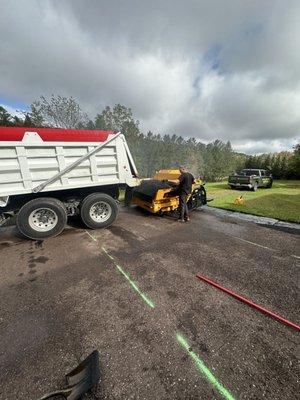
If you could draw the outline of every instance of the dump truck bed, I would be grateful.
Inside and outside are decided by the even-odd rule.
[[[51,191],[117,184],[118,185],[124,184],[133,187],[139,184],[136,168],[124,136],[110,131],[91,131],[69,130],[46,128],[14,128],[0,127],[0,202],[5,203],[8,196],[43,191]]]

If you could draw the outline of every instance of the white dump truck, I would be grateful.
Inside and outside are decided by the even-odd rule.
[[[82,220],[87,227],[94,229],[106,227],[112,224],[116,218],[118,212],[117,201],[120,188],[130,188],[139,185],[136,168],[125,138],[120,132],[92,130],[76,130],[49,128],[0,127],[0,212],[2,220],[11,215],[17,214],[17,226],[22,234],[32,239],[42,239],[59,234],[65,227],[68,216],[80,215]]]

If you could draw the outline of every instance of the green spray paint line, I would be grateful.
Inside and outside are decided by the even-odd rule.
[[[132,287],[141,297],[150,308],[155,308],[155,304],[142,292],[141,291],[135,283],[135,282],[131,280],[128,274],[124,271],[122,267],[116,264],[115,264],[118,270],[126,279],[130,284]]]
[[[196,353],[192,351],[186,339],[179,333],[177,333],[176,336],[177,340],[182,347],[187,351],[190,357],[194,362],[197,368],[205,377],[218,391],[225,399],[230,400],[234,400],[234,398],[228,390],[220,383],[201,359]]]
[[[266,246],[264,246],[260,244],[246,240],[238,237],[232,236],[234,238],[249,244],[255,245],[255,246],[259,247],[272,251],[277,251],[274,249],[270,248]]]
[[[126,279],[130,284],[132,287],[141,297],[150,308],[155,308],[155,306],[154,302],[149,299],[138,287],[134,281],[132,281],[128,274],[124,271],[125,270],[114,261],[114,257],[111,256],[106,249],[102,246],[101,248],[106,255],[111,259],[118,270]]]
[[[85,229],[85,231],[90,238],[94,241],[97,242],[97,238],[96,238],[87,231]]]
[[[114,260],[114,257],[111,256],[103,246],[101,248],[105,253],[111,260]]]

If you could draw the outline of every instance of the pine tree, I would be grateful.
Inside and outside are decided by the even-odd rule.
[[[7,111],[4,107],[0,106],[0,126],[9,126],[13,125],[13,118]]]

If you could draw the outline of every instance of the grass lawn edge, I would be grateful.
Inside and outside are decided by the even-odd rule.
[[[228,208],[220,206],[212,205],[207,204],[208,207],[211,208],[221,209],[227,211],[249,215],[271,219],[282,222],[286,222],[291,223],[298,225],[300,224],[300,221],[296,221],[291,219],[283,219],[277,218],[260,213],[261,214],[256,213],[252,213],[244,210],[238,210],[231,208],[228,207]]]
[[[259,189],[256,192],[243,190],[239,190],[233,191],[229,189],[226,181],[207,183],[207,191],[208,197],[212,199],[207,205],[211,208],[216,208],[233,212],[261,217],[270,218],[278,221],[300,224],[300,181],[275,180],[272,189]],[[235,199],[240,196],[243,196],[245,203],[244,205],[235,205]]]

